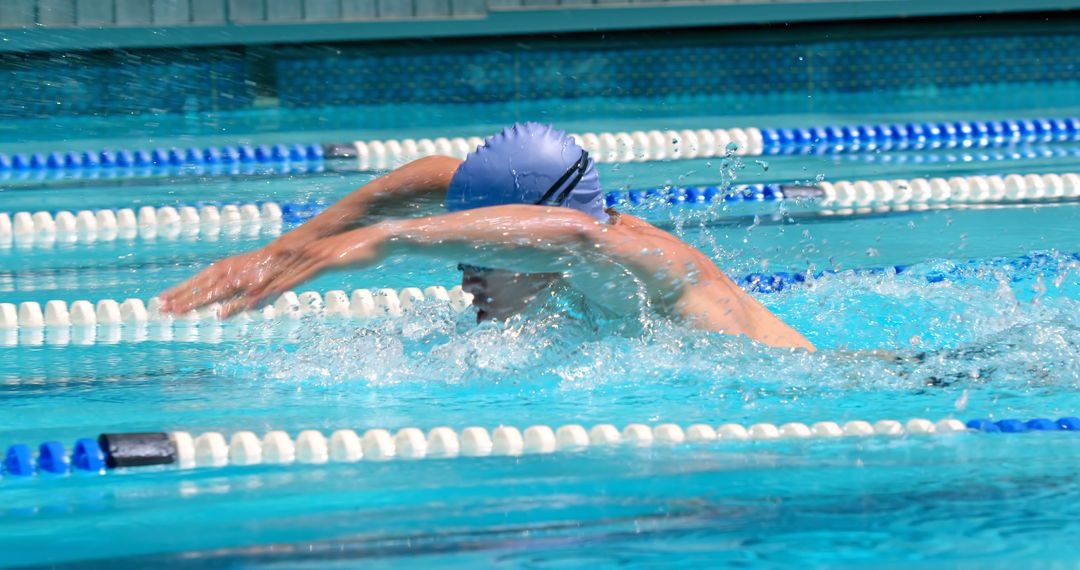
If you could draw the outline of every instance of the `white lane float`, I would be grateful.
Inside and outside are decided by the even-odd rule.
[[[387,288],[377,290],[357,289],[348,294],[341,290],[330,291],[324,295],[314,291],[282,293],[274,302],[261,309],[245,312],[224,321],[219,317],[220,303],[181,315],[171,315],[161,312],[161,301],[157,297],[146,302],[136,298],[123,300],[103,299],[93,303],[87,300],[77,300],[69,304],[63,300],[49,300],[43,304],[33,301],[18,303],[0,303],[0,331],[7,331],[0,338],[0,345],[41,344],[46,336],[60,338],[59,330],[78,334],[62,337],[79,344],[135,340],[218,342],[226,338],[225,332],[255,321],[271,321],[292,322],[304,319],[331,319],[364,320],[386,317],[399,317],[434,306],[445,305],[460,313],[471,305],[472,297],[458,286],[448,290],[439,285],[425,288],[407,287],[399,291]],[[111,333],[100,337],[97,332],[107,329]]]
[[[207,205],[199,209],[189,206],[174,207],[170,206],[111,209],[49,212],[26,212],[0,213],[0,245],[15,243],[21,246],[47,245],[58,242],[77,243],[111,242],[120,239],[193,238],[198,236],[275,234],[280,232],[283,223],[281,206],[271,201],[260,205],[253,203],[219,206]]]
[[[817,422],[811,425],[795,422],[779,425],[763,422],[747,425],[728,423],[715,427],[702,423],[685,426],[675,423],[666,423],[653,426],[641,423],[626,424],[621,430],[612,424],[598,424],[589,429],[576,423],[558,426],[541,424],[528,426],[523,431],[513,426],[500,426],[490,431],[485,427],[472,426],[459,430],[444,426],[424,430],[418,427],[402,427],[393,432],[385,429],[369,429],[361,435],[350,429],[338,429],[327,438],[320,430],[302,430],[294,439],[285,431],[270,431],[261,439],[252,431],[238,431],[228,438],[216,431],[193,436],[186,432],[172,432],[169,439],[176,445],[181,467],[200,467],[295,462],[312,464],[469,457],[539,455],[580,452],[595,447],[619,446],[629,449],[668,446],[741,445],[757,442],[802,441],[835,438],[839,436],[909,438],[950,435],[972,431],[957,419],[948,418],[935,422],[921,417],[904,422],[888,419],[873,422],[853,420],[840,424],[833,422]]]

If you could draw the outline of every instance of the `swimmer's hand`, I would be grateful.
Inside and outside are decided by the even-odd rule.
[[[216,302],[222,302],[222,308],[218,316],[225,318],[248,307],[245,300],[251,290],[269,281],[273,281],[279,274],[293,263],[298,254],[296,250],[277,247],[272,244],[263,248],[224,259],[214,263],[193,277],[161,294],[162,310],[169,313],[182,314]]]
[[[377,262],[381,257],[381,247],[388,234],[384,225],[377,224],[314,241],[295,249],[275,248],[271,246],[225,259],[215,263],[194,277],[161,295],[163,311],[180,314],[220,301],[223,306],[218,316],[225,318],[244,310],[255,308],[263,302],[315,277],[325,271],[345,266],[364,266]]]
[[[276,296],[314,278],[324,272],[349,266],[362,267],[373,265],[385,257],[384,245],[391,235],[387,224],[376,224],[311,242],[299,249],[280,266],[275,268],[273,275],[246,289],[237,302],[239,308],[254,308],[265,300]]]

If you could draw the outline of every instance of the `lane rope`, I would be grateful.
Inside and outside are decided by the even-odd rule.
[[[77,300],[69,304],[62,300],[50,300],[43,306],[37,302],[0,303],[0,346],[31,345],[86,345],[100,343],[167,341],[216,343],[237,336],[245,324],[265,321],[288,322],[307,318],[333,318],[363,320],[387,317],[396,318],[420,309],[425,303],[446,305],[458,313],[471,306],[473,296],[457,286],[448,290],[440,285],[424,288],[408,287],[399,291],[388,288],[375,290],[357,289],[348,294],[342,290],[329,291],[325,295],[312,291],[283,293],[271,304],[257,310],[247,311],[223,321],[217,316],[222,305],[215,303],[198,310],[175,316],[161,312],[158,297],[146,302],[135,297],[119,302],[111,298],[98,301]]]
[[[1080,140],[1080,119],[1071,117],[818,126],[806,128],[735,128],[590,132],[570,134],[598,163],[633,162],[740,156],[822,153],[859,153],[883,150],[909,150],[964,147],[994,147],[1033,142],[1066,142]],[[484,141],[479,137],[438,137],[376,140],[318,144],[231,145],[210,147],[174,148],[0,154],[0,172],[101,170],[105,169],[152,168],[240,164],[318,163],[328,159],[351,160],[363,171],[389,169],[424,156],[445,155],[463,158]]]
[[[446,304],[458,313],[471,306],[472,296],[456,286],[448,290],[440,285],[423,288],[409,287],[401,289],[357,289],[348,294],[342,289],[321,294],[315,291],[285,292],[272,303],[258,310],[247,311],[222,322],[217,315],[221,305],[216,303],[183,315],[175,316],[161,313],[159,300],[155,298],[147,302],[134,298],[123,300],[104,299],[96,302],[51,300],[42,305],[38,302],[0,303],[0,346],[33,345],[56,345],[156,341],[216,343],[240,337],[244,325],[253,322],[297,322],[305,318],[337,318],[363,320],[388,317],[396,318],[421,309],[425,303]],[[971,260],[928,272],[920,277],[930,284],[962,280],[977,270],[995,267],[1017,272],[1065,264],[1080,271],[1080,253],[1035,252],[1021,256]],[[837,270],[833,269],[797,272],[750,273],[736,280],[740,287],[752,293],[770,294],[813,283],[829,276],[846,275],[897,275],[910,271],[910,264]]]
[[[878,180],[824,181],[806,185],[756,184],[725,187],[715,186],[670,187],[607,192],[604,199],[609,207],[655,207],[663,205],[758,202],[792,199],[803,205],[819,207],[824,215],[858,213],[857,208],[886,208],[890,211],[920,210],[953,205],[1022,203],[1075,200],[1080,197],[1080,175],[1073,173],[1020,174]],[[0,244],[49,245],[57,242],[84,243],[122,239],[211,235],[258,235],[261,230],[280,231],[282,223],[299,224],[317,215],[327,206],[320,202],[257,203],[192,205],[90,210],[0,213]]]
[[[46,246],[56,243],[90,243],[132,239],[136,237],[144,239],[205,236],[234,235],[256,236],[263,232],[279,232],[284,220],[282,209],[276,202],[265,202],[260,205],[253,203],[214,205],[209,203],[196,206],[143,206],[137,210],[130,208],[69,211],[22,211],[12,214],[0,212],[0,244],[16,244],[22,246]],[[309,208],[320,206],[312,203]]]
[[[760,184],[729,187],[709,186],[671,187],[606,193],[606,202],[609,207],[630,206],[654,206],[666,204],[701,204],[717,202],[761,202],[796,199],[803,205],[815,205],[821,208],[889,206],[900,212],[906,206],[912,209],[961,204],[1015,203],[1020,202],[1074,200],[1080,197],[1080,175],[1073,173],[985,175],[881,180],[825,181],[803,184]]]
[[[109,186],[121,181],[137,181],[166,180],[178,177],[239,177],[243,176],[270,177],[284,175],[332,173],[346,174],[363,172],[350,161],[336,161],[329,164],[322,162],[288,162],[261,164],[243,164],[239,163],[184,166],[161,166],[138,168],[110,168],[62,170],[0,170],[0,182],[17,182],[20,188],[40,185],[47,188]],[[1003,151],[948,153],[847,153],[846,160],[876,163],[899,164],[923,164],[969,162],[998,162],[1012,160],[1059,158],[1075,158],[1080,155],[1080,149],[1068,147],[1050,146],[1041,143],[1031,147],[1013,147]],[[826,147],[819,146],[808,150],[806,154],[829,154]],[[973,150],[959,146],[959,150]]]
[[[324,158],[324,144],[297,144],[253,145],[241,144],[209,147],[137,149],[116,149],[72,151],[61,152],[0,154],[0,171],[73,171],[85,170],[94,171],[178,168],[188,166],[240,165],[321,162]]]
[[[141,167],[116,167],[89,169],[0,170],[0,182],[19,183],[12,185],[21,189],[38,187],[59,189],[73,187],[77,188],[110,187],[136,181],[139,185],[181,178],[272,177],[330,173],[355,173],[356,169],[327,168],[324,162],[281,162],[265,164],[231,163],[175,166],[169,165]]]
[[[456,430],[449,427],[436,427],[426,431],[415,426],[396,430],[370,429],[361,434],[351,429],[339,429],[327,436],[320,430],[302,430],[295,438],[283,430],[272,430],[261,436],[252,431],[236,431],[228,438],[218,431],[193,435],[186,431],[106,434],[76,440],[69,454],[60,441],[48,441],[37,446],[37,454],[28,444],[11,444],[4,455],[2,475],[11,478],[46,477],[73,474],[104,474],[112,469],[151,466],[171,466],[182,469],[269,464],[315,464],[494,456],[511,457],[557,453],[582,452],[592,448],[668,446],[819,439],[940,436],[974,432],[1011,434],[1052,431],[1080,432],[1080,418],[1069,416],[1057,419],[1037,418],[1029,420],[977,418],[964,422],[949,417],[935,422],[926,419],[863,421],[771,424],[763,422],[746,426],[730,422],[716,426],[700,423],[684,427],[672,422],[655,425],[634,422],[620,429],[612,424],[597,424],[588,429],[578,423],[558,426],[532,425],[522,430],[505,424],[490,430],[476,426]]]

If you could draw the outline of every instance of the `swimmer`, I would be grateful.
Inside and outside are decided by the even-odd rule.
[[[361,187],[314,218],[259,249],[219,261],[161,295],[163,311],[181,314],[215,302],[222,302],[222,318],[249,309],[326,271],[368,267],[395,256],[421,255],[458,262],[464,291],[472,294],[479,321],[504,320],[525,310],[540,295],[559,282],[583,295],[590,305],[614,315],[637,315],[643,303],[662,316],[695,328],[748,337],[768,346],[816,350],[809,341],[741,289],[704,254],[678,238],[634,216],[606,209],[597,170],[587,152],[561,131],[536,123],[516,124],[491,137],[464,160],[436,155],[415,160]],[[447,212],[424,216],[424,205],[445,204]]]

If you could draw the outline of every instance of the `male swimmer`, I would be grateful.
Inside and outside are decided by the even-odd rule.
[[[658,314],[696,328],[747,337],[770,346],[816,350],[812,344],[741,289],[704,254],[674,236],[632,216],[606,209],[595,163],[575,141],[547,124],[518,123],[491,137],[463,161],[445,156],[432,156],[409,163],[365,185],[309,221],[258,250],[221,260],[162,295],[163,310],[180,314],[214,302],[222,302],[221,317],[248,309],[327,270],[370,266],[397,255],[425,255],[458,262],[464,291],[472,294],[479,320],[503,320],[524,310],[539,295],[560,281],[581,294],[591,303],[617,315],[637,315],[643,303]],[[443,202],[450,213],[410,218],[404,216],[419,213],[424,202]]]

